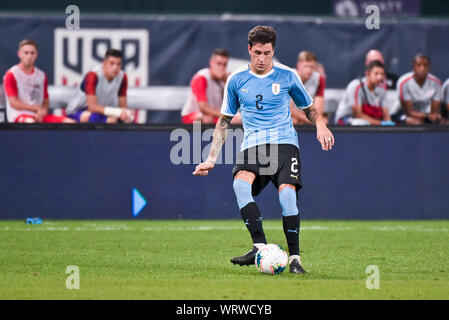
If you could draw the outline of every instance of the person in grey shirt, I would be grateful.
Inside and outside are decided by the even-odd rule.
[[[413,60],[413,71],[402,75],[398,81],[397,88],[397,94],[400,100],[404,114],[400,117],[400,121],[410,125],[418,125],[426,123],[440,123],[441,119],[440,106],[442,98],[442,88],[440,79],[430,73],[430,58],[423,54],[417,54]]]
[[[78,87],[74,95],[67,106],[66,113],[69,117],[79,122],[108,123],[118,123],[116,122],[131,123],[133,120],[133,113],[128,109],[127,100],[127,91],[128,83],[126,73],[121,70],[122,66],[123,55],[121,51],[113,49],[108,49],[103,60],[102,64],[95,67],[89,72],[85,76],[82,82]]]
[[[363,79],[357,78],[350,82],[346,89],[344,97],[338,107],[336,114],[336,120],[339,125],[395,125],[391,120],[386,100],[386,89],[382,84],[385,78],[385,66],[379,61],[371,61],[368,65]]]

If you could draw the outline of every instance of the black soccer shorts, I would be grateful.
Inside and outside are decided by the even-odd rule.
[[[296,194],[302,188],[301,173],[301,166],[299,150],[296,146],[289,144],[266,144],[249,148],[239,153],[236,163],[233,169],[233,178],[241,169],[255,173],[256,177],[252,185],[252,195],[257,196],[265,187],[271,180],[277,189],[282,184],[290,184],[296,186]]]

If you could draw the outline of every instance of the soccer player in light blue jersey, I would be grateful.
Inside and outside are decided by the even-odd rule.
[[[297,193],[302,186],[301,179],[301,169],[297,134],[292,122],[290,111],[290,97],[294,100],[295,104],[305,112],[308,118],[317,128],[317,137],[324,151],[330,150],[334,144],[334,137],[326,125],[324,119],[313,105],[313,100],[304,88],[296,71],[278,63],[272,62],[276,41],[276,31],[270,26],[257,26],[250,31],[248,37],[248,49],[251,60],[250,64],[242,67],[231,74],[226,83],[221,114],[215,128],[211,149],[207,160],[197,166],[193,174],[199,176],[205,176],[212,170],[226,138],[226,131],[234,115],[240,110],[244,132],[244,139],[233,172],[234,181],[233,186],[242,218],[252,238],[253,248],[245,255],[232,258],[230,262],[240,265],[253,265],[258,248],[267,243],[262,225],[262,216],[253,198],[260,193],[270,181],[276,186],[282,211],[284,231],[290,255],[289,259],[290,273],[306,273],[301,264],[299,242],[300,219],[297,204]]]

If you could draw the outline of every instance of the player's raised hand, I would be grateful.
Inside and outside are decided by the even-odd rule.
[[[335,142],[335,139],[331,131],[325,125],[323,126],[317,126],[317,138],[321,145],[322,149],[322,150],[327,151],[331,150]]]
[[[211,161],[206,161],[196,166],[195,170],[192,174],[196,176],[204,176],[208,175],[209,171],[214,168],[214,163]]]

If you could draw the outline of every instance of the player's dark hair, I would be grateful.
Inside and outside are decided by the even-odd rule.
[[[248,42],[251,49],[255,43],[259,43],[264,44],[271,43],[274,49],[275,47],[277,35],[275,29],[269,26],[265,26],[259,25],[249,31],[248,38]]]
[[[421,53],[418,53],[413,59],[413,64],[415,64],[419,59],[423,59],[427,60],[428,64],[429,63],[430,65],[431,61],[430,57],[425,54]]]
[[[218,55],[224,57],[229,57],[229,53],[226,49],[222,48],[217,48],[212,52],[212,56]]]
[[[374,67],[379,67],[385,70],[383,71],[387,71],[386,70],[385,66],[381,61],[377,60],[373,60],[375,61],[372,61],[367,65],[366,70],[369,74]]]
[[[25,39],[21,41],[20,40],[19,47],[18,45],[19,51],[23,46],[27,45],[31,45],[35,47],[37,51],[38,49],[38,47],[35,41],[30,39]]]
[[[123,58],[123,55],[121,51],[120,50],[112,49],[108,49],[106,52],[104,59],[108,59],[106,58],[113,56],[111,57]]]

